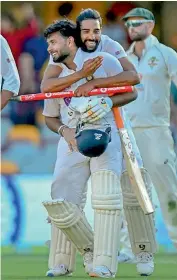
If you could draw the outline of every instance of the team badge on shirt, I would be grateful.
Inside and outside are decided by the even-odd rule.
[[[8,58],[5,60],[9,63],[14,62],[14,59],[12,58]]]
[[[154,56],[152,57],[148,60],[148,64],[151,68],[152,70],[157,64],[158,66],[158,62],[159,60],[155,57]]]

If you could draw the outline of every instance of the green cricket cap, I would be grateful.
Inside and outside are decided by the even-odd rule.
[[[123,21],[127,21],[129,17],[143,17],[144,19],[151,20],[155,21],[155,20],[154,16],[152,12],[144,8],[135,8],[131,10],[121,18]]]

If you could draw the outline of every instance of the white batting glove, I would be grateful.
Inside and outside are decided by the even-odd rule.
[[[89,100],[85,107],[80,108],[81,117],[82,121],[89,123],[92,123],[102,118],[108,113],[110,112],[113,105],[113,104],[112,100],[108,97],[97,97],[99,98],[89,99]]]

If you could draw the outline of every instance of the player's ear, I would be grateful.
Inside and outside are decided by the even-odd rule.
[[[69,46],[73,46],[75,43],[74,37],[70,36],[69,38],[68,36],[68,44]]]
[[[149,28],[150,34],[151,34],[154,28],[155,24],[154,22],[149,22]]]

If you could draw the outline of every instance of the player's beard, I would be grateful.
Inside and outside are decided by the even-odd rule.
[[[65,59],[70,55],[68,54],[63,54],[58,57],[54,58],[53,57],[53,62],[57,63],[61,63],[65,61]]]
[[[101,41],[95,40],[85,40],[83,43],[81,40],[80,44],[80,48],[85,52],[91,53],[95,51],[97,49],[100,42]],[[86,47],[86,42],[89,41],[95,42],[95,47],[91,49],[88,49],[87,45]]]
[[[149,36],[147,34],[138,34],[134,36],[130,36],[130,38],[133,42],[136,41],[134,42],[143,41]]]

